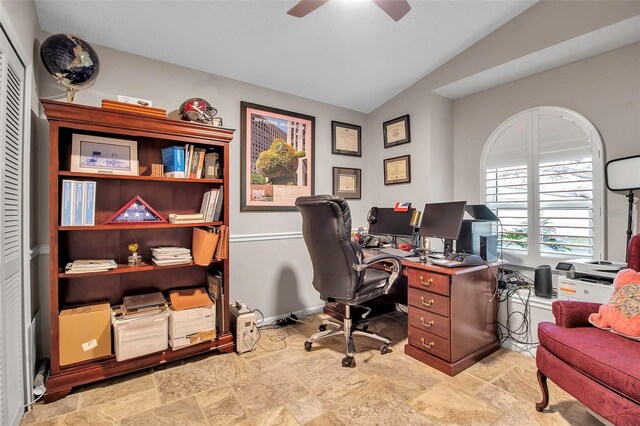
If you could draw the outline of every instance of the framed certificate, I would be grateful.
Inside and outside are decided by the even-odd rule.
[[[384,184],[387,185],[405,183],[411,183],[410,168],[410,155],[400,156],[383,160],[384,172]]]
[[[361,126],[355,125],[334,121],[331,122],[332,128],[332,153],[335,154],[356,156],[360,157],[362,155],[361,146]]]
[[[333,195],[339,196],[346,199],[361,199],[361,169],[349,168],[333,167]]]
[[[410,122],[409,115],[405,115],[395,119],[387,121],[383,123],[384,147],[386,148],[410,142]]]

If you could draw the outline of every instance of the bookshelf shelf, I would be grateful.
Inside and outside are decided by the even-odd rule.
[[[198,268],[206,268],[206,266],[197,265],[193,263],[174,265],[161,266],[150,263],[147,263],[133,267],[126,264],[118,264],[117,268],[106,272],[97,272],[74,274],[65,273],[62,268],[59,268],[59,272],[58,277],[62,279],[67,279],[82,278],[96,276],[104,276],[133,273],[139,273],[151,271],[157,271],[181,268],[189,268],[193,267]],[[223,261],[220,259],[213,259],[210,265]]]
[[[98,231],[121,230],[161,229],[176,228],[185,228],[203,226],[219,226],[225,223],[221,221],[215,222],[207,222],[183,224],[163,223],[131,223],[113,224],[89,226],[62,226],[57,229],[60,231]]]
[[[170,246],[192,248],[193,228],[201,226],[229,226],[229,144],[233,138],[235,130],[179,120],[167,119],[41,99],[49,124],[49,273],[50,373],[44,398],[45,404],[64,397],[75,387],[209,351],[230,352],[234,349],[233,337],[229,330],[229,312],[224,310],[217,324],[217,335],[214,340],[175,350],[171,349],[120,362],[112,355],[65,366],[60,365],[60,312],[67,308],[108,301],[111,306],[120,305],[124,296],[160,291],[166,298],[173,289],[206,286],[208,272],[222,279],[221,295],[229,295],[229,259],[213,259],[209,266],[190,264],[158,266],[151,262],[151,248]],[[200,152],[216,153],[222,179],[190,179],[147,176],[135,176],[74,172],[70,171],[75,134],[135,141],[140,173],[148,174],[152,164],[162,164],[162,149],[173,146],[192,146]],[[167,218],[169,213],[186,214],[200,212],[205,193],[217,190],[222,204],[218,221],[195,223],[128,223],[102,224],[137,195],[163,217]],[[120,263],[115,270],[80,274],[65,274],[64,263],[80,259],[112,259],[123,262],[130,253],[127,246],[133,241],[141,242],[139,253],[149,262],[135,267]],[[77,211],[92,212],[96,226],[61,226],[62,198],[69,209],[68,186],[63,185],[63,180],[96,182],[91,199],[86,184],[82,193],[74,192],[70,197],[74,203],[72,218],[77,218]],[[86,200],[94,201],[92,211]],[[91,215],[83,217],[83,221],[90,222]]]
[[[148,176],[136,176],[118,175],[94,173],[87,173],[64,171],[58,171],[59,176],[75,178],[100,179],[130,180],[137,181],[162,182],[194,183],[199,184],[221,184],[225,181],[222,179],[195,179],[175,178]]]

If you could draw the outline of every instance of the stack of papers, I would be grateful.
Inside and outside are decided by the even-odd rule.
[[[92,273],[97,272],[105,272],[109,270],[118,268],[116,262],[112,259],[86,259],[82,260],[76,260],[72,262],[67,264],[65,268],[65,273],[70,274]]]
[[[153,261],[156,265],[163,266],[184,264],[188,264],[192,262],[192,257],[189,249],[180,247],[160,247],[158,248],[152,248],[151,250],[153,257]]]
[[[120,315],[122,318],[127,319],[138,318],[152,316],[165,312],[168,308],[165,297],[160,292],[156,292],[133,296],[127,296],[123,298],[123,303],[120,308],[120,312],[116,311],[116,316]]]
[[[195,214],[169,214],[169,222],[175,224],[203,223],[205,220],[205,216],[199,212]]]

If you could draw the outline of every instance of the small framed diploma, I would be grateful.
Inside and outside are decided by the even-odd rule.
[[[410,155],[400,156],[383,160],[384,172],[384,184],[386,185],[406,183],[411,183],[410,166]]]
[[[339,196],[346,199],[361,199],[361,169],[336,167],[333,167],[333,195]]]
[[[383,123],[384,147],[386,148],[410,142],[410,119],[408,114]]]
[[[332,128],[332,153],[335,154],[356,156],[360,157],[362,155],[361,144],[361,136],[362,138],[361,126],[355,125],[334,121],[331,122]]]

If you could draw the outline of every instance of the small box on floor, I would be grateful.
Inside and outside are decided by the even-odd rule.
[[[167,334],[168,336],[168,322],[169,312],[165,309],[160,309],[159,311],[137,317],[127,319],[116,316],[116,312],[112,310],[112,320],[114,332],[114,347],[117,361],[121,361],[142,356],[167,349],[168,345]]]
[[[172,307],[169,322],[169,343],[175,349],[215,339],[216,335],[215,325],[216,319],[215,305],[209,297],[204,288],[197,288],[195,289],[186,289],[171,291],[170,296]]]
[[[110,303],[101,303],[62,310],[59,315],[59,351],[60,365],[67,365],[79,362],[111,355]]]

